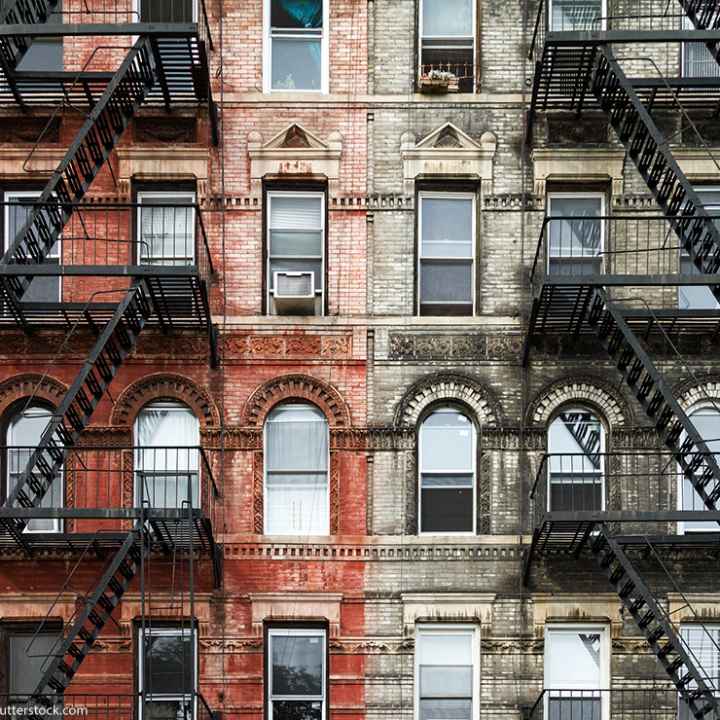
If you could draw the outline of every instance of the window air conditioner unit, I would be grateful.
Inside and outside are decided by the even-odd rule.
[[[314,314],[315,308],[315,297],[314,276],[312,272],[286,272],[274,272],[273,294],[276,312],[280,314]]]

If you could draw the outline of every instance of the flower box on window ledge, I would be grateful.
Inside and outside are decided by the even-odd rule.
[[[438,70],[432,70],[427,73],[421,74],[419,81],[419,88],[421,93],[428,94],[436,94],[455,93],[459,91],[459,78],[451,72]]]

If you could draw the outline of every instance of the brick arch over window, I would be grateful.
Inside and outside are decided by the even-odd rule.
[[[528,413],[528,424],[535,426],[546,426],[555,412],[563,405],[570,403],[585,404],[599,411],[611,428],[619,427],[631,424],[631,410],[616,387],[597,378],[585,376],[572,379],[564,379],[555,381],[544,388],[530,405]]]
[[[681,383],[673,389],[673,393],[681,407],[687,412],[700,403],[716,403],[720,408],[720,375],[705,375],[700,378],[692,379]]]
[[[501,426],[503,422],[502,407],[490,391],[474,379],[456,373],[439,373],[419,379],[410,387],[401,400],[395,412],[394,423],[395,427],[416,427],[422,414],[430,405],[444,401],[450,402],[457,401],[467,406],[473,413],[480,426]]]
[[[4,414],[12,404],[24,398],[26,399],[32,397],[46,402],[56,408],[67,391],[67,386],[54,378],[37,374],[24,374],[12,377],[0,384],[0,415]]]
[[[158,373],[143,378],[127,387],[119,396],[112,411],[111,425],[130,427],[142,407],[155,400],[166,399],[176,400],[185,404],[190,408],[198,419],[203,430],[219,427],[220,417],[216,405],[206,391],[189,378],[176,374]]]
[[[242,424],[248,426],[262,427],[267,416],[271,409],[281,401],[293,399],[303,399],[316,405],[325,415],[331,428],[350,427],[352,423],[349,408],[337,390],[327,383],[306,375],[293,374],[273,378],[256,389],[245,404],[242,417]]]

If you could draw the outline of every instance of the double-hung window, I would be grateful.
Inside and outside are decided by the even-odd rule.
[[[419,501],[419,529],[421,533],[475,533],[475,483],[476,433],[475,426],[468,416],[454,408],[437,408],[423,422],[420,428],[419,449],[420,482]]]
[[[197,632],[189,626],[169,626],[155,627],[151,626],[139,630],[141,647],[139,662],[140,717],[144,720],[173,720],[196,717],[194,705],[197,688]]]
[[[268,634],[267,670],[268,680],[268,720],[325,720],[327,716],[327,653],[326,630],[321,628],[269,628]]]
[[[719,304],[709,286],[696,285],[678,286],[678,305],[680,309],[705,310],[718,308]],[[713,221],[720,232],[720,187],[696,187],[695,189],[706,211],[712,216],[719,216],[718,220]],[[693,262],[685,249],[681,247],[679,263],[681,275],[695,275],[702,274],[700,270]]]
[[[39,36],[32,38],[32,43],[18,64],[16,69],[21,72],[28,71],[64,71],[63,44],[63,36],[57,36]],[[59,0],[46,20],[48,24],[61,24],[63,20],[63,0]],[[0,14],[15,4],[13,0],[0,0]]]
[[[600,31],[606,29],[606,0],[549,0],[548,11],[548,27],[551,32]]]
[[[160,192],[150,192],[142,191],[137,193],[137,209],[138,215],[137,228],[138,258],[140,264],[179,266],[187,266],[195,264],[195,206],[196,198],[194,193]]]
[[[419,196],[420,209],[419,216],[418,292],[420,315],[447,315],[470,316],[474,314],[475,236],[475,195],[468,193],[440,193],[422,192]]]
[[[60,636],[59,632],[34,632],[35,628],[31,626],[26,629],[19,628],[7,632],[7,659],[8,663],[7,682],[7,706],[25,706],[29,696],[35,692],[43,676],[48,656],[57,652]]]
[[[609,716],[609,704],[606,690],[609,682],[609,658],[608,631],[606,626],[573,626],[546,627],[544,661],[545,710],[544,716],[550,720],[563,720],[567,718],[578,718],[582,720],[606,720]]]
[[[324,302],[325,248],[325,195],[321,192],[269,192],[267,198],[268,207],[267,216],[267,301],[269,314],[323,315]]]
[[[551,423],[548,434],[549,470],[548,482],[549,486],[547,511],[589,511],[602,510],[604,506],[603,458],[604,444],[604,429],[602,424],[594,414],[585,408],[565,408]]]
[[[265,54],[264,83],[265,91],[293,91],[328,92],[328,12],[329,0],[264,0],[265,29]]]
[[[4,216],[4,251],[8,250],[21,230],[33,210],[33,204],[42,194],[38,191],[23,191],[17,190],[4,192],[5,211]],[[58,274],[48,276],[36,276],[31,282],[22,299],[25,302],[59,302],[61,298],[61,279]],[[61,241],[59,239],[45,256],[43,263],[49,265],[59,265]],[[42,207],[36,210],[42,213]]]
[[[416,720],[435,720],[449,718],[456,720],[476,720],[479,714],[479,653],[476,630],[472,627],[457,625],[438,625],[434,626],[418,626],[416,633],[415,664],[415,690]]]
[[[680,626],[680,634],[686,651],[696,667],[705,680],[706,685],[720,699],[720,625],[716,624],[700,625],[686,624]],[[678,702],[678,720],[693,720],[694,715],[687,703],[679,695]],[[688,686],[689,693],[697,689],[695,681],[691,681]]]
[[[681,73],[683,77],[694,78],[701,78],[716,77],[720,76],[720,66],[711,53],[704,42],[684,42],[682,45],[682,62]],[[694,26],[688,17],[683,14],[682,21],[682,28],[685,30],[693,30]]]
[[[603,219],[605,207],[605,196],[600,193],[550,193],[547,198],[548,222],[546,237],[549,242],[547,249],[548,273],[554,275],[595,275],[603,272],[603,262],[605,223]]]
[[[475,42],[475,0],[421,0],[420,25],[420,77],[429,77],[433,72],[450,73],[458,80],[458,91],[463,92],[474,92]]]

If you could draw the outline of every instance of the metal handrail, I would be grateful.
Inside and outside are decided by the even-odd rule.
[[[528,60],[534,60],[536,49],[536,44],[543,25],[542,26],[544,11],[544,0],[540,0],[534,28],[534,30],[528,54]]]

